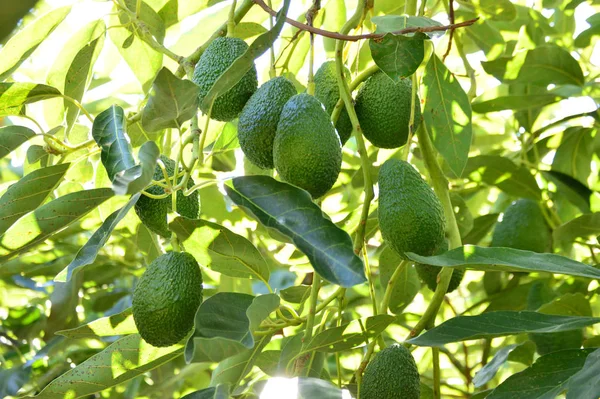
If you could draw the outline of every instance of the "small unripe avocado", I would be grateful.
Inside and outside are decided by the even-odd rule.
[[[415,266],[416,271],[420,278],[428,287],[432,292],[437,288],[437,277],[442,268],[430,265],[417,263]],[[454,291],[460,284],[466,271],[462,268],[454,268],[452,275],[447,291],[448,293]],[[445,239],[443,245],[438,249],[434,255],[439,255],[448,251],[448,243]]]
[[[433,191],[413,166],[407,162],[390,158],[381,167],[379,173],[379,202],[378,215],[380,231],[386,243],[406,260],[405,252],[411,252],[424,256],[431,256],[444,245],[445,237],[445,220],[441,203]]]
[[[497,223],[493,232],[492,240],[490,246],[495,247],[505,247],[542,253],[551,251],[552,239],[551,232],[538,203],[536,201],[528,199],[519,199],[508,206],[504,213],[501,221]]]
[[[403,146],[407,141],[409,133],[410,114],[412,91],[412,84],[410,79],[402,79],[398,82],[394,81],[384,73],[380,71],[371,76],[360,89],[357,95],[355,108],[363,134],[374,146],[381,148],[397,148]],[[417,95],[415,99],[414,132],[419,127],[421,117],[420,102]]]
[[[374,359],[369,363],[363,375],[360,390],[360,399],[420,399],[420,380],[418,370],[416,364],[412,355],[408,349],[402,345],[394,344],[384,349],[376,355]]]
[[[229,68],[231,64],[247,50],[248,46],[242,39],[230,37],[220,37],[211,42],[200,58],[195,68],[192,81],[199,86],[199,92],[200,110],[207,115],[209,110],[203,107],[202,102],[217,79]],[[237,117],[250,97],[256,91],[258,84],[256,67],[252,66],[239,82],[230,89],[216,98],[213,104],[210,118],[221,121],[229,121]]]
[[[335,61],[327,61],[320,66],[314,76],[315,90],[314,96],[323,103],[328,114],[331,115],[340,97],[337,79],[336,65]],[[344,145],[350,137],[352,132],[352,125],[349,116],[345,107],[344,107],[339,116],[335,126],[337,132],[340,138],[342,145]],[[351,75],[348,69],[344,67],[345,77],[349,84]]]
[[[134,321],[141,336],[145,341],[154,346],[163,347],[174,345],[186,336],[193,327],[196,312],[202,301],[203,280],[198,263],[191,254],[184,252],[171,252],[160,256],[151,263],[139,280],[132,297],[132,308]]]
[[[296,90],[292,82],[283,77],[276,77],[263,84],[250,98],[239,116],[238,131],[238,136],[241,148],[248,159],[254,164],[264,169],[273,169],[273,143],[282,109],[287,101],[296,94]]]
[[[336,181],[341,169],[342,156],[340,140],[327,114],[318,100],[314,97],[303,92],[290,98],[283,108],[277,128],[274,144],[274,165],[280,177],[285,181],[304,189],[310,193],[313,198],[319,198],[329,191]]]
[[[167,223],[167,214],[172,211],[172,201],[171,196],[160,199],[154,199],[145,195],[141,195],[134,207],[136,213],[144,225],[153,232],[165,238],[167,238],[171,236]],[[176,207],[179,214],[188,218],[193,219],[197,218],[199,213],[199,207],[198,192],[196,191],[186,197],[180,189],[177,193]],[[174,176],[175,162],[163,155],[159,157],[164,164],[167,172],[170,177]],[[147,192],[154,195],[161,195],[165,193],[164,188],[157,185],[153,185],[146,189]],[[164,176],[161,168],[157,165],[154,172],[153,179],[157,181],[164,180]],[[187,184],[187,188],[190,188],[196,183],[190,178]],[[179,177],[178,184],[183,178],[181,168]]]

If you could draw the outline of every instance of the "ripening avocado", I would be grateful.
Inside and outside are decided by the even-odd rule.
[[[368,365],[363,375],[360,390],[360,399],[420,399],[420,379],[417,367],[414,359],[408,349],[402,345],[394,344],[380,351]]]
[[[319,198],[329,191],[336,181],[341,169],[342,154],[340,140],[327,114],[318,100],[309,94],[303,93],[294,96],[284,105],[276,131],[273,154],[275,168],[282,179],[309,192],[314,199]]]
[[[437,288],[437,277],[442,268],[430,265],[417,263],[415,266],[416,271],[420,278],[428,287],[432,292]],[[462,268],[454,268],[452,276],[447,291],[448,293],[454,291],[460,284],[466,271]],[[448,251],[448,244],[447,240],[444,240],[443,245],[438,249],[434,255],[439,255]]]
[[[368,78],[357,94],[355,108],[363,134],[374,146],[381,148],[397,148],[403,146],[407,141],[409,133],[410,114],[412,91],[412,84],[410,79],[402,79],[397,83],[384,73],[380,71]],[[419,127],[421,116],[420,103],[418,95],[415,99],[414,132]]]
[[[331,115],[340,97],[339,87],[337,80],[336,64],[335,61],[327,61],[320,66],[314,76],[315,90],[315,97],[323,103],[328,114]],[[343,146],[350,137],[352,132],[352,125],[349,116],[345,107],[340,114],[335,127]],[[348,69],[344,67],[344,76],[349,84],[351,75]]]
[[[386,243],[406,260],[405,252],[411,252],[424,256],[431,256],[444,245],[445,237],[445,220],[441,203],[433,191],[413,166],[407,162],[395,159],[389,159],[381,167],[379,173],[379,204],[378,215],[380,230]]]
[[[134,291],[132,299],[132,308],[134,321],[141,336],[145,341],[154,346],[163,347],[174,345],[185,337],[193,327],[196,312],[202,301],[203,295],[202,276],[198,262],[191,254],[184,252],[171,252],[160,256],[150,263],[138,282]]]
[[[151,198],[145,195],[141,195],[134,208],[136,213],[144,225],[153,232],[165,238],[167,238],[171,236],[167,223],[167,214],[172,211],[172,200],[171,196],[160,199]],[[186,197],[180,189],[177,193],[176,207],[177,205],[177,213],[188,218],[193,219],[198,218],[200,207],[197,190]],[[160,159],[164,164],[170,178],[174,175],[175,163],[176,162],[161,154]],[[152,185],[144,191],[154,195],[160,195],[165,193],[164,188],[157,185]],[[161,168],[157,165],[154,172],[153,179],[157,181],[164,180],[164,175]],[[187,184],[187,188],[190,188],[196,183],[190,178]],[[180,168],[180,176],[184,175],[181,168]],[[181,182],[182,176],[177,182]]]
[[[211,42],[200,58],[195,68],[192,81],[199,86],[199,93],[200,109],[205,115],[210,110],[202,106],[202,102],[215,82],[231,65],[237,58],[244,54],[248,47],[244,40],[231,37],[220,37]],[[252,66],[241,79],[230,89],[216,98],[213,104],[210,118],[221,121],[230,121],[238,116],[249,99],[256,90],[258,85],[256,67]]]
[[[254,164],[264,169],[273,169],[273,143],[282,109],[287,101],[297,93],[293,83],[283,77],[276,77],[263,84],[250,98],[239,116],[238,135],[240,146],[248,160]]]
[[[490,246],[495,247],[505,247],[542,253],[551,251],[552,241],[551,230],[547,224],[539,204],[535,201],[530,199],[519,199],[508,206],[502,216],[502,220],[497,223],[493,232],[492,240]]]

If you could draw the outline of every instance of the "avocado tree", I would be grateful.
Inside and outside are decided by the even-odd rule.
[[[600,3],[596,0],[352,0],[189,0],[37,1],[2,17],[0,68],[0,397],[74,398],[404,398],[538,398],[595,399],[600,398],[600,181],[600,112]]]

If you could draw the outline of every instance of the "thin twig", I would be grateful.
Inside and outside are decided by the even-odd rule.
[[[451,50],[454,33],[455,28],[451,28],[450,31],[448,45],[445,53],[442,58],[442,61],[445,62],[446,58],[449,54]],[[451,24],[455,24],[454,4],[454,0],[448,0],[449,10],[449,19]]]

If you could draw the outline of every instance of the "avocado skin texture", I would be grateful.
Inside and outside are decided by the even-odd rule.
[[[432,292],[437,288],[437,277],[442,268],[430,265],[416,263],[415,266],[416,271],[419,277],[428,287]],[[454,291],[460,284],[466,271],[462,268],[454,268],[452,275],[447,291],[448,293]],[[448,251],[448,243],[445,239],[443,245],[438,249],[434,255],[439,255]]]
[[[177,343],[186,336],[193,326],[196,312],[202,301],[203,279],[198,263],[191,254],[184,252],[171,252],[154,259],[139,280],[133,294],[132,307],[134,320],[141,337],[151,345],[159,347],[166,347]]]
[[[331,115],[340,97],[335,61],[327,61],[320,66],[314,76],[315,90],[315,97],[323,103],[328,114]],[[352,125],[349,116],[345,107],[340,114],[335,126],[337,132],[343,145],[347,142],[351,135],[352,131]],[[350,84],[350,71],[344,67],[346,81]]]
[[[136,213],[144,225],[153,232],[165,238],[169,238],[171,234],[168,228],[167,221],[167,213],[172,212],[172,200],[170,196],[162,199],[155,199],[142,195],[136,203],[134,208]],[[186,197],[181,190],[177,192],[177,212],[181,215],[188,218],[193,219],[197,218],[199,214],[199,203],[197,190]],[[169,176],[172,177],[175,169],[175,162],[162,154],[160,158],[164,164]],[[158,195],[164,194],[164,188],[154,185],[145,190],[151,194]],[[154,180],[159,181],[165,179],[162,170],[157,164],[153,176]],[[188,189],[195,185],[194,181],[190,178],[187,184]],[[181,182],[182,176],[177,182]]]
[[[309,192],[313,198],[319,198],[329,191],[336,181],[341,169],[342,154],[339,138],[328,116],[320,103],[315,97],[303,93],[291,97],[283,108],[277,128],[274,144],[274,164],[278,173],[283,180],[299,187]]]
[[[552,242],[551,231],[547,224],[540,208],[536,201],[528,199],[519,199],[508,206],[503,215],[502,221],[497,223],[494,230],[490,247],[505,247],[542,253],[551,251]]]
[[[401,79],[398,83],[394,81],[384,73],[380,71],[368,78],[357,94],[355,108],[363,134],[374,146],[381,148],[397,148],[403,146],[407,141],[409,133],[410,109],[412,90],[412,84],[410,79]],[[421,118],[420,102],[417,95],[415,101],[414,132],[419,127]]]
[[[445,220],[441,203],[433,191],[413,166],[407,162],[395,159],[389,159],[381,167],[379,173],[379,204],[378,215],[380,230],[386,243],[399,254],[402,258],[407,259],[404,252],[411,252],[424,256],[431,256],[444,245],[445,237]]]
[[[239,117],[238,130],[238,136],[241,148],[248,159],[254,164],[264,169],[270,169],[274,168],[273,159],[273,143],[281,112],[286,102],[297,93],[293,83],[283,77],[276,77],[263,84],[249,99]]]
[[[554,352],[567,349],[579,349],[584,341],[583,330],[580,329],[576,330],[553,333],[533,333],[529,334],[529,339],[535,343],[537,352],[541,355],[543,355]]]
[[[369,363],[364,373],[361,384],[360,393],[361,399],[420,399],[420,380],[418,370],[413,357],[409,350],[402,345],[394,344],[384,349],[376,355],[374,359]]]
[[[228,69],[230,65],[248,49],[248,45],[240,38],[221,37],[214,40],[207,48],[200,58],[195,68],[192,81],[199,86],[199,92],[200,110],[207,115],[209,110],[202,106],[202,102],[217,79]],[[221,121],[229,121],[237,117],[250,97],[256,91],[258,84],[256,67],[252,67],[239,82],[226,92],[217,97],[213,104],[210,118]]]

